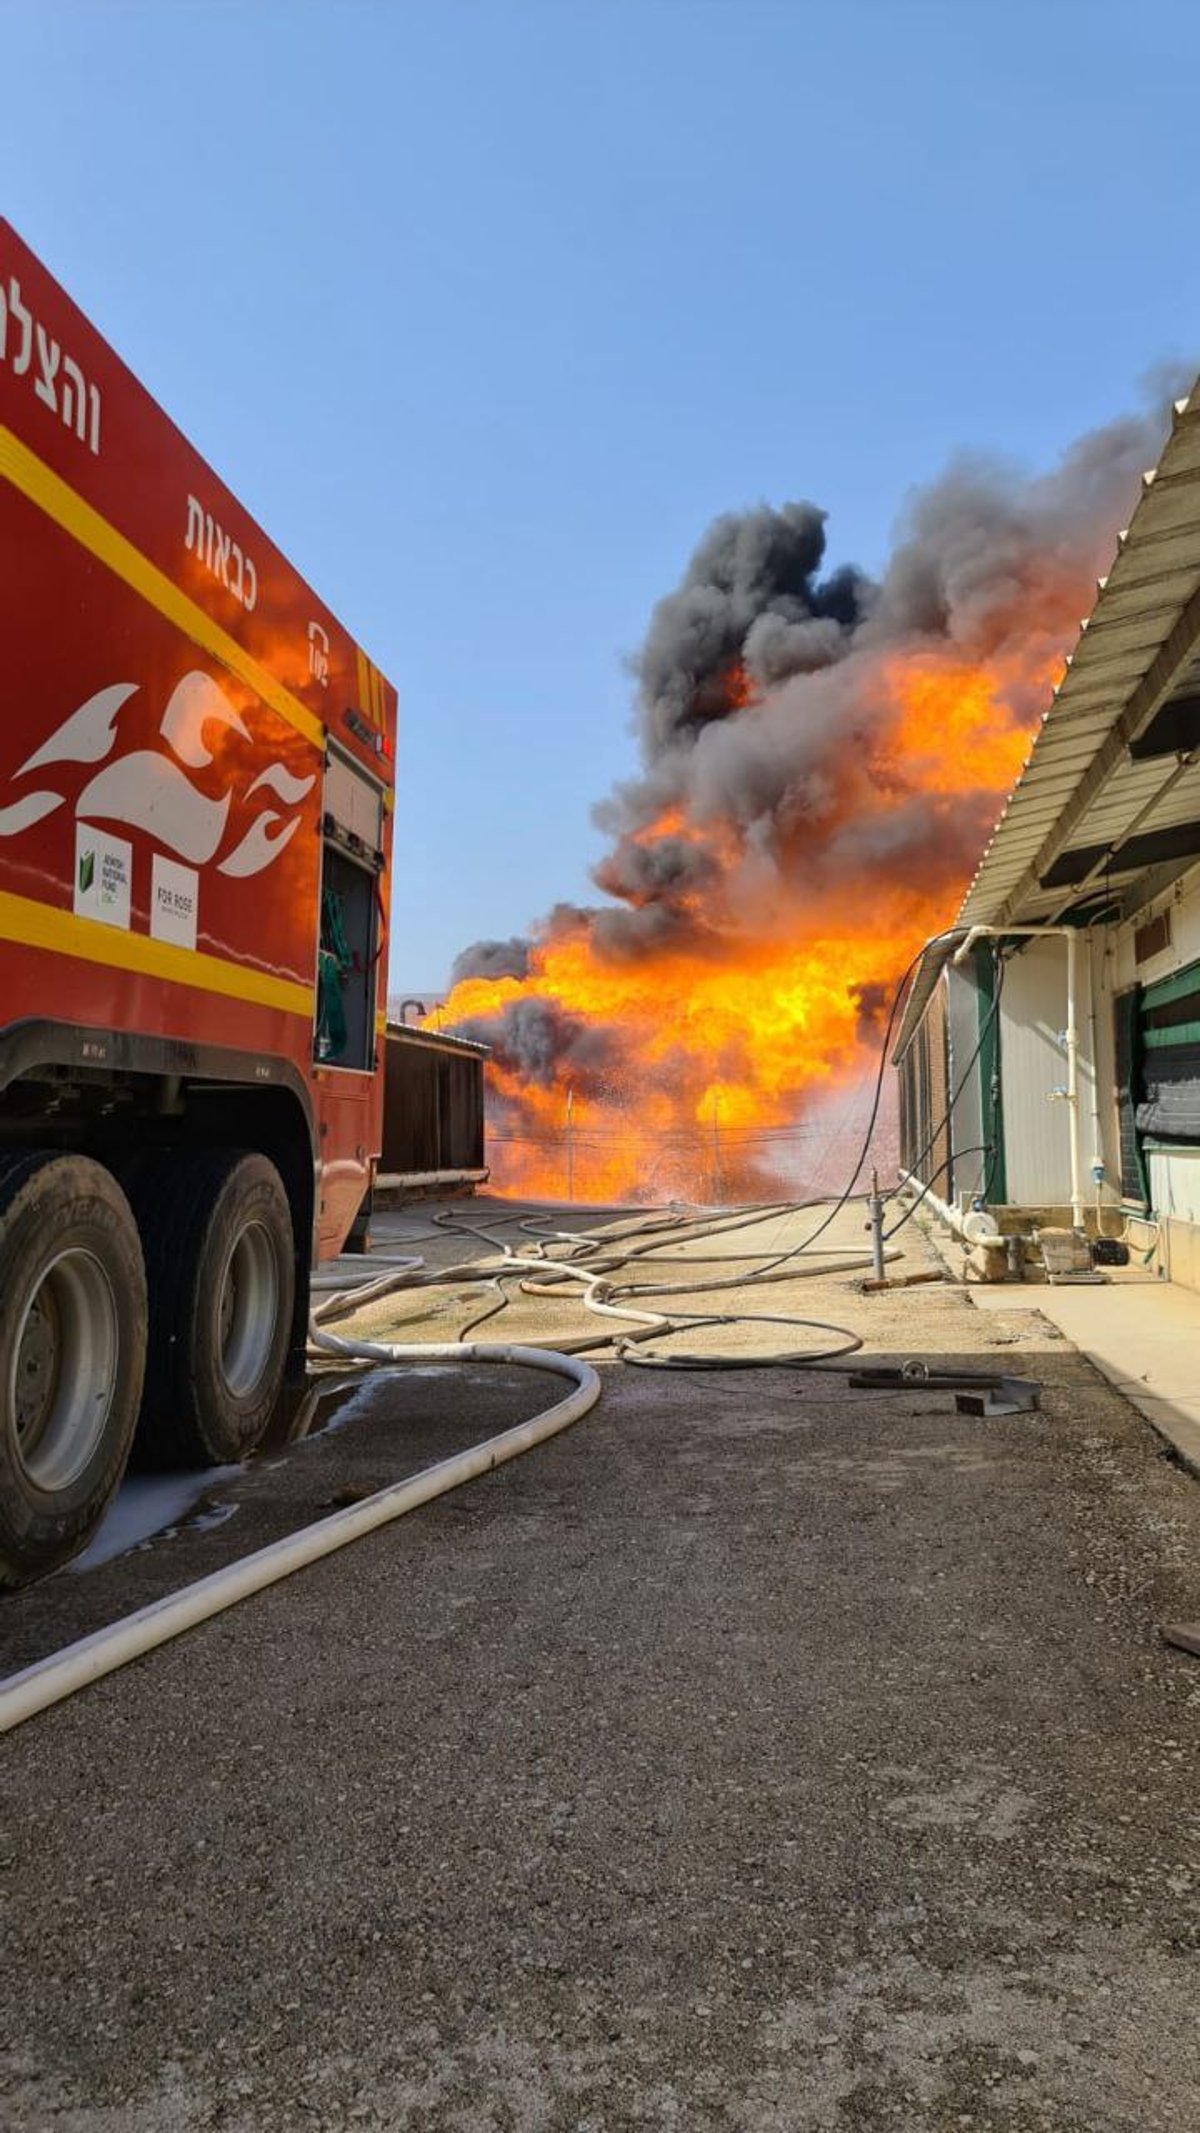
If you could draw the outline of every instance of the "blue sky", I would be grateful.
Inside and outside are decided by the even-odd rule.
[[[634,761],[626,657],[711,516],[726,508],[807,496],[829,510],[830,557],[878,566],[906,492],[964,444],[1046,465],[1074,436],[1132,405],[1147,367],[1200,349],[1194,112],[1200,14],[1185,4],[1096,0],[847,0],[818,9],[798,0],[339,0],[335,5],[232,0],[0,0],[0,204],[16,226],[401,689],[394,982],[435,986],[466,941],[517,931],[558,897],[583,898],[600,844],[588,808]]]

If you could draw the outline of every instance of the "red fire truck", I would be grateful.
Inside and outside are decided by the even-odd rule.
[[[0,221],[0,1327],[0,1583],[19,1584],[77,1553],[102,1517],[135,1443],[154,1464],[239,1460],[263,1435],[286,1375],[302,1367],[311,1264],[341,1250],[367,1213],[380,1126],[396,693],[5,222]]]

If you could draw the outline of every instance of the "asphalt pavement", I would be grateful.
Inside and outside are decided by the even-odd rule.
[[[578,1428],[215,1620],[28,1724],[0,1744],[4,1989],[0,1999],[0,2125],[29,2133],[252,2133],[365,2126],[386,2133],[810,2132],[1183,2133],[1200,2122],[1200,1662],[1161,1643],[1161,1621],[1200,1618],[1200,1489],[1145,1420],[1035,1311],[977,1313],[963,1291],[943,1283],[868,1298],[845,1273],[711,1295],[711,1307],[808,1315],[856,1329],[872,1356],[1020,1372],[1041,1384],[1040,1410],[988,1421],[938,1391],[852,1392],[842,1377],[785,1368],[668,1374],[602,1360],[604,1399]],[[415,1379],[383,1373],[324,1418],[337,1424],[220,1483],[221,1518],[195,1518],[84,1575],[54,1578],[0,1607],[0,1645],[10,1668],[546,1401],[543,1381],[479,1368]],[[521,1299],[485,1333],[522,1339],[596,1330],[568,1302]],[[386,1305],[402,1339],[447,1330],[450,1299]],[[742,1357],[781,1331],[741,1324],[704,1337]],[[786,1249],[799,1233],[782,1224],[749,1240]],[[912,1224],[905,1270],[932,1263]],[[861,1210],[831,1234],[860,1246]]]

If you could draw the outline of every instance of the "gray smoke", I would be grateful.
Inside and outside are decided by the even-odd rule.
[[[622,874],[611,881],[606,877],[607,861],[601,861],[593,872],[598,886],[637,904],[677,901],[702,892],[721,871],[716,856],[706,848],[668,831],[643,845],[630,847]]]
[[[964,456],[907,504],[880,584],[851,566],[827,572],[825,515],[802,501],[723,516],[704,535],[676,588],[658,603],[633,666],[641,769],[595,808],[595,820],[612,842],[593,877],[610,902],[593,910],[559,906],[527,941],[482,942],[459,958],[454,974],[525,975],[539,938],[583,928],[600,960],[626,960],[673,949],[720,955],[754,933],[786,932],[814,898],[854,898],[908,882],[952,897],[972,865],[997,811],[995,791],[928,791],[896,769],[886,749],[895,714],[886,669],[897,653],[950,655],[974,663],[1017,657],[1029,672],[1067,649],[1112,553],[1114,534],[1136,499],[1139,474],[1157,459],[1179,378],[1157,380],[1152,407],[1081,439],[1051,474],[1032,480],[993,462]],[[582,1034],[546,1017],[535,1032],[506,1011],[477,1033],[537,1074],[540,1043],[578,1047]],[[1045,701],[1040,679],[1027,695],[1009,688],[1003,714],[1026,726]],[[877,1003],[868,995],[861,1004],[868,1022]]]
[[[505,977],[524,979],[529,973],[530,943],[522,937],[511,937],[506,940],[482,940],[465,949],[456,957],[451,970],[451,986],[466,978],[484,978],[493,980]]]
[[[677,866],[678,831],[656,837],[652,826],[669,811],[696,829],[732,829],[739,857],[715,867],[721,897],[706,913],[710,925],[744,924],[769,878],[775,902],[861,884],[865,868],[907,881],[920,868],[931,884],[958,879],[994,815],[996,796],[896,791],[886,812],[880,812],[877,754],[893,711],[882,676],[888,655],[926,649],[977,662],[1018,654],[1031,671],[1065,647],[1111,553],[1114,531],[1136,497],[1138,474],[1157,457],[1168,415],[1161,397],[1146,415],[1118,422],[1075,445],[1054,473],[1031,481],[995,463],[963,457],[936,483],[910,498],[883,581],[875,586],[854,568],[821,578],[826,538],[822,513],[803,503],[721,519],[700,544],[678,589],[658,604],[636,666],[642,771],[597,808],[596,821],[615,841],[595,876],[608,895],[640,907],[662,861],[657,899],[693,934],[698,920],[690,881]],[[1009,717],[1028,723],[1045,691],[1028,700],[1014,687],[1006,700]],[[730,679],[744,674],[752,700],[737,701]]]
[[[564,1068],[570,1071],[583,1094],[600,1093],[614,1064],[614,1038],[605,1029],[565,1012],[555,1001],[539,998],[523,998],[505,1003],[495,1014],[464,1018],[455,1025],[455,1034],[489,1045],[499,1060],[538,1086],[551,1086]]]

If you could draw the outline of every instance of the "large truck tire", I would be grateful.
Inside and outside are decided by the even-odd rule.
[[[82,1549],[102,1518],[125,1470],[141,1399],[146,1350],[146,1287],[138,1231],[127,1199],[112,1174],[87,1157],[42,1150],[0,1156],[0,1586],[19,1586],[62,1565]]]
[[[142,1240],[149,1298],[150,1330],[138,1452],[144,1463],[187,1465],[237,1463],[256,1447],[266,1431],[282,1384],[290,1338],[295,1290],[294,1238],[287,1197],[277,1169],[263,1155],[230,1150],[178,1151],[142,1162],[131,1175],[131,1196]]]

